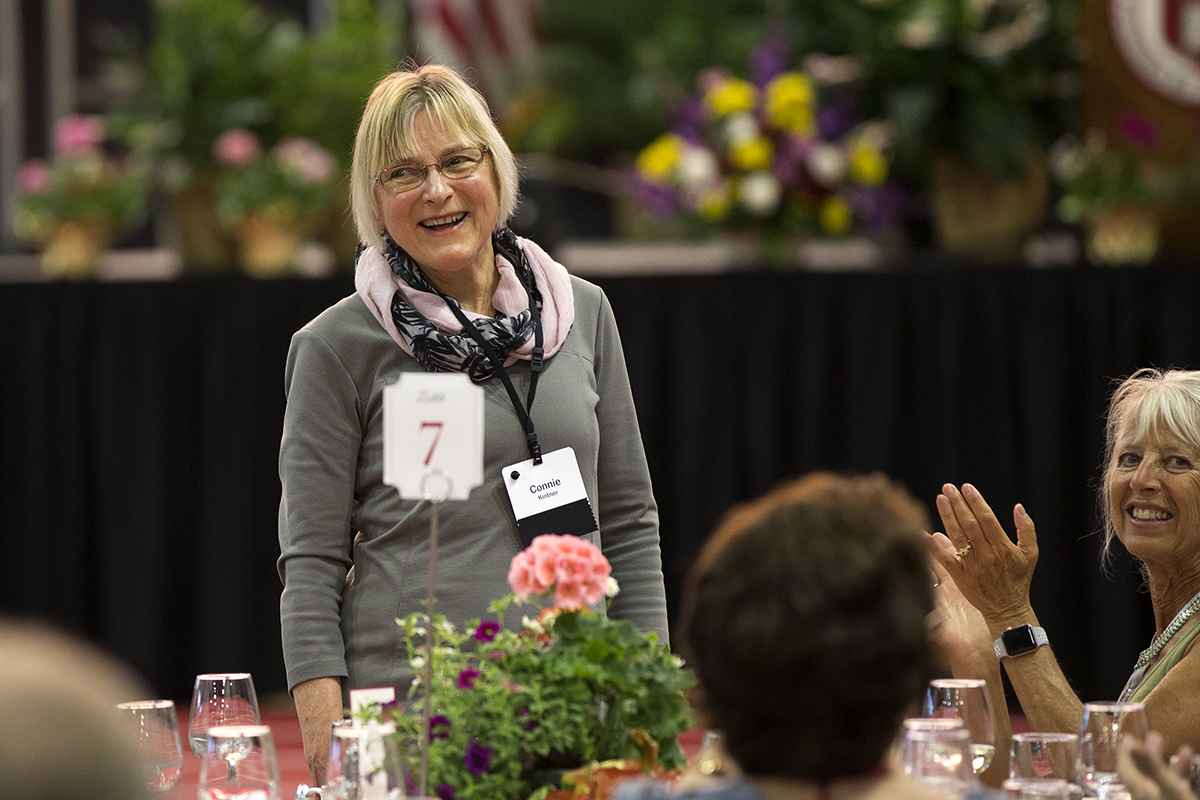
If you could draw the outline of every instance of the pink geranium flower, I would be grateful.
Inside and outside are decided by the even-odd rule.
[[[281,163],[294,170],[304,184],[317,184],[325,182],[333,175],[337,165],[333,155],[309,139],[291,136],[283,139],[276,145],[275,154]]]
[[[54,143],[57,152],[63,155],[79,154],[95,151],[104,139],[104,131],[103,124],[99,118],[86,115],[74,115],[62,118],[56,125],[54,131]]]
[[[598,603],[609,593],[611,566],[597,547],[588,540],[573,536],[551,535],[538,536],[529,547],[513,558],[509,573],[509,582],[518,600],[524,601],[531,595],[545,596],[553,591],[555,608],[574,609]]]
[[[51,171],[49,165],[43,159],[30,159],[23,164],[18,173],[18,187],[24,194],[41,194],[49,185]]]
[[[258,161],[261,156],[261,147],[257,136],[251,131],[240,128],[231,128],[219,135],[213,145],[213,155],[217,162],[229,166],[247,166]]]

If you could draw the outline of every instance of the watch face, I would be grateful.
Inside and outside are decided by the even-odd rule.
[[[1004,631],[1001,635],[1007,654],[1011,656],[1029,652],[1037,648],[1036,640],[1031,626],[1027,625]]]

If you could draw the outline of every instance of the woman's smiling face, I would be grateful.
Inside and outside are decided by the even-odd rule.
[[[1200,552],[1200,451],[1165,431],[1136,438],[1127,434],[1118,437],[1109,474],[1110,513],[1116,535],[1131,554],[1144,561],[1168,565],[1195,562]]]
[[[395,242],[408,253],[436,284],[440,275],[455,281],[463,278],[452,274],[464,270],[483,271],[496,269],[490,240],[498,219],[498,188],[489,156],[485,155],[478,171],[467,177],[450,181],[435,166],[426,169],[426,179],[420,186],[400,194],[387,193],[377,182],[383,227]],[[455,140],[423,110],[414,119],[416,152],[406,154],[405,163],[424,165],[440,162],[446,155],[466,147],[479,147],[479,142]]]

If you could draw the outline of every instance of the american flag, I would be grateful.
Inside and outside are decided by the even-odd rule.
[[[494,106],[502,106],[512,99],[512,77],[514,69],[534,54],[536,47],[532,15],[537,0],[415,0],[412,7],[414,31],[419,61],[440,63],[454,68],[474,82]]]

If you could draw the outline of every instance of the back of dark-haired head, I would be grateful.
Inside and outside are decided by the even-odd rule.
[[[928,516],[912,497],[880,475],[850,478],[815,472],[730,512],[701,552],[688,578],[682,622],[685,653],[700,682],[704,706],[713,726],[723,730],[727,748],[746,774],[822,781],[869,772],[880,764],[907,708],[920,694],[932,673],[932,650],[924,618],[932,609],[932,579],[923,531]]]

